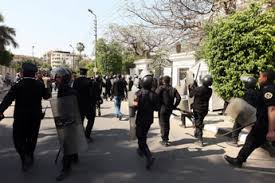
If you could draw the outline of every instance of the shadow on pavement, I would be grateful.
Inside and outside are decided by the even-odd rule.
[[[206,150],[202,148],[195,148],[171,149],[172,147],[167,151],[153,152],[156,159],[156,161],[151,171],[145,170],[145,160],[137,156],[136,151],[137,145],[137,141],[129,141],[129,131],[124,129],[111,129],[109,130],[99,130],[92,133],[94,139],[94,143],[89,144],[89,148],[87,152],[80,154],[80,160],[79,164],[73,167],[72,175],[63,182],[70,183],[76,182],[95,183],[144,183],[155,182],[160,183],[205,182],[219,183],[222,179],[222,183],[231,183],[237,177],[242,182],[247,182],[262,183],[263,181],[270,182],[274,180],[275,176],[260,176],[254,173],[240,172],[236,171],[223,162],[221,155],[225,153],[222,148],[214,150]],[[24,174],[20,171],[19,160],[15,152],[9,152],[9,156],[3,157],[4,154],[0,152],[1,165],[0,163],[1,182],[22,183],[45,183],[54,182],[60,166],[60,161],[57,167],[53,162],[59,147],[57,139],[52,130],[43,130],[42,128],[36,152],[36,163],[33,169],[29,172]],[[0,125],[0,132],[5,132],[4,135],[0,134],[2,142],[10,138],[11,128],[6,128]],[[178,144],[183,143],[185,144],[192,143],[193,139],[184,139],[173,143]],[[1,150],[4,148],[8,149],[13,148],[12,143],[1,144]],[[153,137],[159,134],[150,132],[150,144]]]

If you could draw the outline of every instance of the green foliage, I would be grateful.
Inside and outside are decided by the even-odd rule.
[[[231,15],[205,27],[206,35],[203,44],[203,56],[207,62],[214,81],[214,85],[215,89],[222,98],[226,100],[230,99],[232,97],[239,97],[243,95],[243,84],[240,80],[241,75],[252,75],[257,77],[259,71],[267,70],[275,68],[275,13],[274,8],[263,11],[258,5],[252,5],[247,10]]]
[[[99,68],[99,73],[106,75],[105,74],[121,73],[122,65],[122,61],[123,57],[122,54],[122,50],[119,44],[115,42],[108,43],[103,39],[99,39],[97,43],[97,59],[96,59],[98,70]]]
[[[47,69],[51,70],[51,65],[49,63],[45,62],[43,62],[40,67],[42,68],[40,69]]]
[[[0,51],[0,65],[9,66],[10,66],[11,62],[13,58],[13,54],[11,52],[4,50],[5,51]]]
[[[88,69],[87,75],[88,77],[92,77],[96,74],[93,72],[93,70],[95,66],[94,61],[90,60],[83,60],[79,62],[79,68],[84,68]]]
[[[134,68],[135,67],[134,60],[135,62],[138,58],[139,60],[139,57],[129,52],[125,52],[124,54],[123,52],[122,61],[122,73],[127,74],[131,73],[130,72],[130,68]]]

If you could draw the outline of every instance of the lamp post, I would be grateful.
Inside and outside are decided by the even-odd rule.
[[[89,12],[93,15],[95,19],[94,21],[95,31],[94,29],[95,33],[95,64],[94,71],[96,75],[97,72],[97,64],[96,60],[97,56],[97,47],[96,49],[97,45],[97,17],[95,13],[90,9],[88,9],[88,13]]]
[[[74,57],[75,51],[74,47],[70,44],[69,46],[71,47],[73,51],[72,54],[72,60],[73,58],[72,63],[73,63],[72,66],[73,64],[73,69],[77,69],[75,68],[75,64]]]
[[[32,49],[32,59],[35,60],[34,57],[34,50],[35,46],[33,44]]]

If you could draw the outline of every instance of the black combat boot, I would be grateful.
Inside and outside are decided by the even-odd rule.
[[[21,161],[21,168],[23,172],[25,172],[29,171],[30,167],[31,168],[33,164],[33,162],[30,156],[26,154],[22,156]]]
[[[182,124],[180,126],[184,128],[186,128],[186,120],[184,115],[181,115],[181,120]]]
[[[148,147],[145,149],[146,164],[146,169],[149,170],[150,170],[154,162],[155,158],[153,157],[152,156],[152,155]]]
[[[238,158],[233,158],[229,156],[225,155],[224,158],[229,164],[235,167],[240,168],[242,167],[243,161],[242,163],[239,159],[238,161]]]
[[[137,150],[137,154],[141,157],[145,156],[144,155],[144,154],[139,147]]]

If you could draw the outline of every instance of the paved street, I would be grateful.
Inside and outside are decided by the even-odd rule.
[[[149,135],[148,144],[154,154],[156,161],[151,171],[144,170],[144,160],[140,158],[136,155],[137,141],[129,141],[128,132],[129,125],[128,121],[120,121],[113,117],[113,103],[107,102],[102,106],[102,117],[96,119],[93,135],[95,142],[89,145],[89,151],[80,155],[80,164],[73,166],[73,175],[64,181],[69,183],[73,182],[98,183],[149,183],[153,182],[162,183],[192,182],[197,183],[229,183],[233,182],[238,183],[267,183],[274,182],[275,178],[275,160],[271,158],[269,154],[261,149],[254,152],[243,169],[232,168],[225,163],[222,156],[227,152],[235,156],[238,152],[237,148],[228,147],[224,142],[226,139],[217,139],[210,132],[205,132],[205,141],[207,145],[203,148],[194,145],[193,131],[191,128],[185,129],[179,127],[179,121],[172,120],[170,140],[174,143],[168,148],[163,147],[159,144],[160,138],[158,122],[156,117]],[[36,154],[36,160],[34,168],[29,172],[25,174],[21,172],[19,158],[14,149],[12,142],[12,119],[8,118],[2,121],[0,125],[0,177],[2,183],[46,183],[55,182],[55,178],[61,166],[59,161],[58,166],[54,165],[54,159],[59,147],[56,135],[56,132],[50,110],[48,110],[46,119],[42,122]],[[127,115],[127,106],[124,102],[122,110]],[[4,115],[9,116],[12,114],[13,106]],[[48,102],[44,102],[43,106],[49,105]]]

